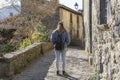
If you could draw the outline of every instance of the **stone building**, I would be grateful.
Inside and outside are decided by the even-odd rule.
[[[84,22],[85,30],[86,52],[91,54],[92,56],[93,54],[93,61],[95,69],[100,72],[99,73],[98,80],[120,80],[120,0],[84,0]]]
[[[83,22],[82,17],[83,19],[82,14],[82,12],[79,12],[72,9],[66,6],[62,5],[61,4],[59,10],[60,8],[59,12],[60,10],[59,16],[60,14],[60,20],[63,21],[64,25],[66,29],[69,33],[71,37],[71,45],[75,45],[78,46],[83,47]]]

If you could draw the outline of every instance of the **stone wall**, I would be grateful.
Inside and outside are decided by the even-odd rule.
[[[100,11],[100,7],[99,7],[100,5],[99,0],[92,0],[92,18],[93,38],[92,36],[93,44],[93,49],[94,59],[94,63],[97,71],[98,69],[99,71],[99,79],[102,80],[120,80],[120,0],[107,0],[107,23],[105,24],[99,24],[100,22],[100,15],[99,17]]]
[[[53,48],[52,44],[47,42],[48,43],[44,42],[39,43],[33,44],[25,48],[25,49],[14,52],[9,53],[4,55],[4,57],[0,57],[0,78],[3,77],[8,77],[12,76],[17,73],[19,73],[21,69],[28,65],[32,60],[42,55],[48,51]]]
[[[89,0],[83,0],[84,2],[84,14],[83,12],[84,16],[83,14],[84,18],[83,16],[84,21],[85,33],[85,40],[84,38],[85,42],[85,49],[86,53],[90,53],[90,32],[89,34],[90,30],[90,29],[89,25],[90,27],[89,23],[90,25],[89,20],[89,12],[90,14],[89,7]]]

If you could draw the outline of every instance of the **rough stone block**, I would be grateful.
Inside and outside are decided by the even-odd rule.
[[[94,58],[93,54],[90,54],[89,57],[89,65],[93,65],[94,64],[93,61],[94,63],[93,58]]]
[[[120,15],[118,13],[115,17],[115,25],[119,25],[120,23]]]
[[[4,76],[8,76],[7,73],[8,71],[9,73],[9,70],[8,63],[4,62],[0,62],[0,78]]]
[[[53,48],[53,47],[52,43],[46,42],[42,42],[42,48],[41,46],[42,50],[43,54],[44,53],[49,50]]]
[[[3,77],[8,76],[8,77],[20,72],[20,70],[26,66],[34,59],[41,55],[42,55],[42,50],[44,53],[50,50],[51,48],[52,50],[52,44],[47,42],[48,43],[45,42],[43,43],[39,43],[33,44],[29,46],[22,50],[17,50],[19,51],[9,53],[5,55],[4,54],[4,58],[0,58],[0,77]]]

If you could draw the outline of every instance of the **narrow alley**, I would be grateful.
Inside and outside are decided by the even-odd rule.
[[[55,60],[55,56],[53,50],[47,53],[42,57],[41,57],[32,63],[29,68],[26,68],[22,73],[15,76],[12,80],[88,80],[88,78],[94,74],[93,68],[90,65],[89,67],[87,56],[87,54],[85,54],[84,50],[80,50],[80,49],[75,47],[72,47],[68,48],[68,49],[66,57],[66,71],[68,74],[67,76],[63,76],[63,75],[58,76],[56,75]]]

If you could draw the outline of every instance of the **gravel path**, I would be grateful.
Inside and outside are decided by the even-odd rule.
[[[71,47],[73,48],[68,48],[67,54],[66,57],[66,71],[68,74],[67,76],[63,76],[63,75],[58,76],[56,75],[55,60],[55,56],[53,51],[51,51],[47,53],[42,57],[40,58],[35,62],[28,68],[21,73],[15,76],[12,80],[88,80],[89,77],[94,74],[93,68],[92,67],[88,65],[87,56],[84,52],[85,51],[78,49],[80,48]]]

